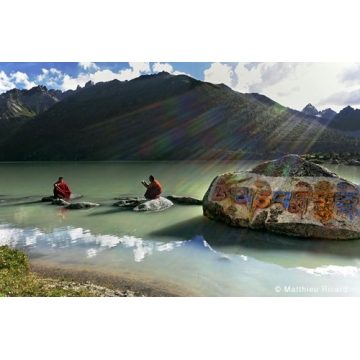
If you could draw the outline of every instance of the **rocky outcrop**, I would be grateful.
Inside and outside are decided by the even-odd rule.
[[[347,180],[341,178],[336,174],[321,166],[304,160],[296,155],[288,155],[277,160],[266,162],[249,171],[243,171],[219,175],[212,182],[203,199],[203,214],[208,217],[234,226],[247,227],[254,229],[264,229],[285,235],[303,237],[312,237],[330,239],[353,239],[360,238],[360,221],[359,186]]]

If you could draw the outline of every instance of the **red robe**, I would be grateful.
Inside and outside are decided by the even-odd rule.
[[[71,191],[67,184],[63,181],[60,183],[55,184],[58,186],[54,186],[54,197],[57,198],[64,199],[69,199],[71,195]]]
[[[146,191],[144,195],[146,199],[154,199],[159,198],[161,193],[162,193],[162,188],[160,184],[157,180],[155,180],[149,184]]]

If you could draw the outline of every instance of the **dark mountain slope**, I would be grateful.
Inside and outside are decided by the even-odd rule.
[[[309,104],[301,111],[308,115],[312,115],[316,117],[319,122],[320,123],[332,129],[334,129],[343,133],[358,132],[360,131],[360,109],[354,109],[350,106],[348,106],[343,109],[338,113],[329,108],[322,111],[318,111],[313,105]]]
[[[351,147],[356,148],[355,140],[326,128],[304,114],[294,113],[275,103],[271,106],[262,103],[246,95],[238,93],[223,85],[215,85],[199,81],[184,75],[174,76],[167,73],[143,76],[128,82],[113,81],[94,85],[65,98],[19,128],[17,132],[0,144],[0,161],[29,160],[155,160],[239,158],[244,156],[257,158],[277,156],[284,153],[302,153],[312,151],[346,151]]]
[[[24,124],[27,121],[35,117],[45,111],[58,102],[64,99],[75,92],[71,90],[64,92],[58,90],[49,90],[44,86],[38,86],[28,90],[23,90],[13,89],[4,93],[0,94],[0,142],[15,132],[17,128]]]
[[[355,131],[360,130],[360,110],[358,109],[354,109],[350,106],[348,106],[342,110],[333,118],[331,124],[330,122],[330,126],[336,129],[343,131]]]

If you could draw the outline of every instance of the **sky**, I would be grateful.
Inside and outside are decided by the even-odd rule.
[[[83,87],[89,81],[96,83],[117,79],[121,81],[128,81],[143,75],[152,74],[164,71],[174,75],[184,74],[199,80],[216,84],[224,84],[241,93],[260,93],[283,105],[301,111],[309,102],[319,110],[330,108],[337,112],[349,105],[355,109],[360,108],[360,62],[167,62],[162,62],[0,62],[0,94],[14,88],[27,89],[40,85],[45,85],[48,89],[73,90],[78,86]]]

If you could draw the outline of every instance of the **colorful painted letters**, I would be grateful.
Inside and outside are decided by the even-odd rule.
[[[343,181],[338,183],[335,190],[335,185],[323,180],[316,183],[312,189],[311,185],[300,180],[296,185],[294,191],[272,191],[269,183],[263,180],[258,179],[254,183],[252,187],[237,186],[233,184],[228,186],[223,182],[217,184],[213,192],[212,201],[221,201],[229,197],[236,205],[245,206],[248,210],[251,219],[257,209],[264,209],[273,204],[279,204],[287,211],[291,213],[297,214],[302,218],[308,211],[310,203],[313,203],[313,216],[324,223],[332,219],[337,215],[347,215],[351,221],[356,216],[360,216],[360,212],[356,207],[359,202],[359,192],[355,186]]]

